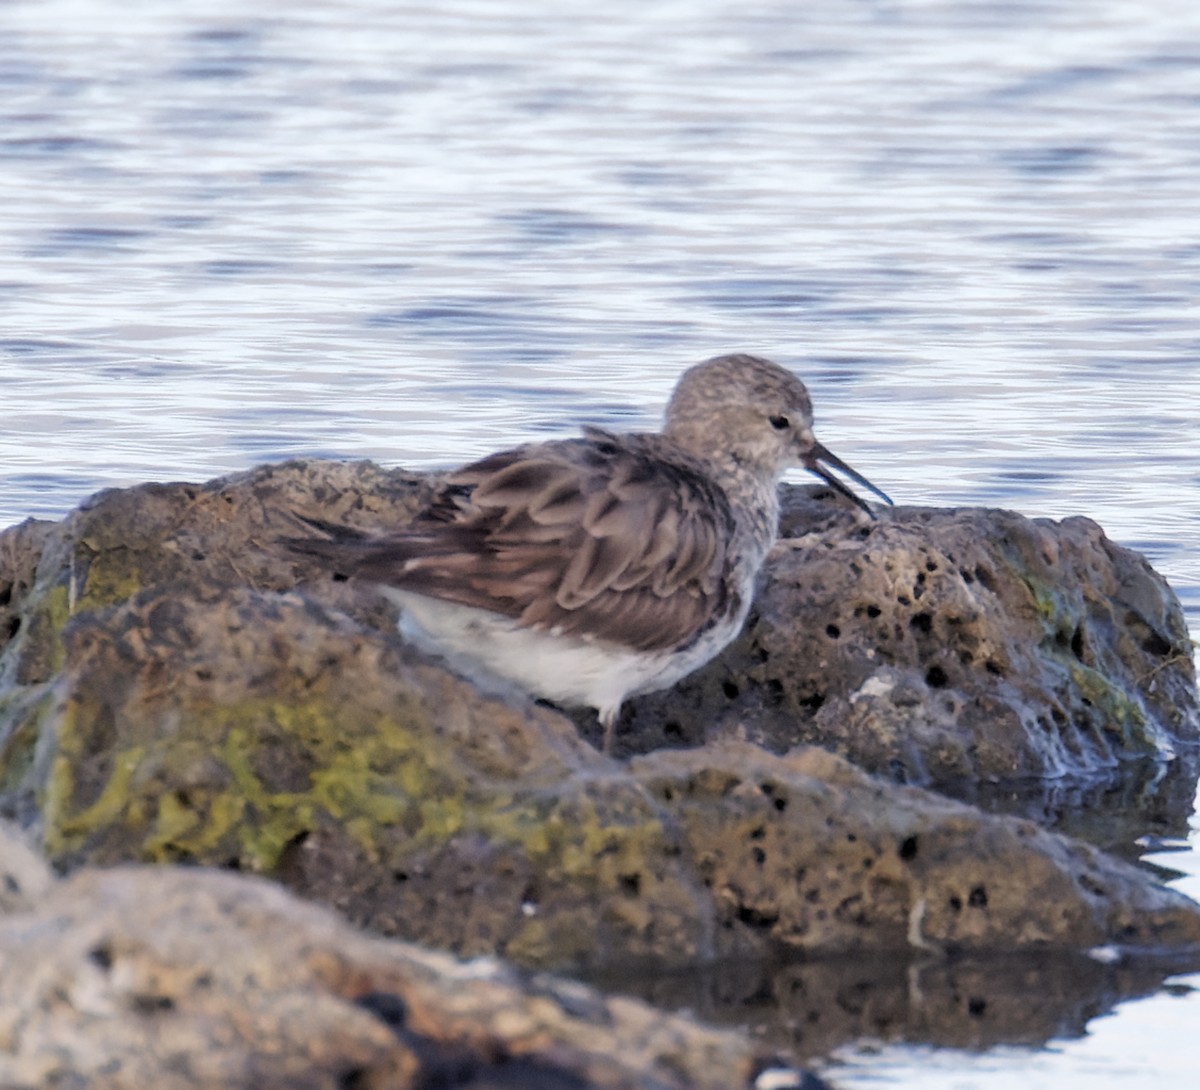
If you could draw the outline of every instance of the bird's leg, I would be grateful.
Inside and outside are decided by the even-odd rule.
[[[620,705],[616,707],[600,710],[599,718],[604,730],[602,746],[602,753],[606,756],[611,756],[615,737],[615,730],[620,711]]]

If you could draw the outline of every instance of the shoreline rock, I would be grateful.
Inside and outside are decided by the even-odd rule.
[[[1004,510],[891,509],[871,524],[816,489],[785,487],[781,533],[746,631],[716,662],[670,690],[633,701],[618,736],[624,754],[697,743],[732,732],[779,752],[800,743],[817,743],[899,783],[935,784],[971,777],[983,780],[1093,774],[1117,767],[1124,758],[1157,757],[1200,746],[1200,707],[1190,640],[1177,598],[1140,555],[1111,543],[1090,519],[1031,520]],[[208,595],[236,585],[283,592],[302,584],[306,595],[385,632],[393,632],[394,609],[369,591],[347,587],[275,546],[275,538],[298,532],[293,510],[368,530],[402,524],[439,478],[360,463],[294,462],[266,466],[202,485],[148,485],[99,493],[58,524],[30,521],[0,533],[0,694],[11,703],[53,678],[62,663],[62,630],[70,617],[125,601],[156,585]]]
[[[399,640],[390,607],[371,590],[312,573],[274,545],[298,510],[366,527],[402,520],[437,479],[346,463],[285,463],[203,485],[153,485],[102,493],[57,525],[27,523],[2,536],[8,640],[0,662],[8,687],[0,709],[0,786],[6,811],[37,830],[56,867],[139,861],[203,863],[266,874],[372,928],[465,953],[500,952],[530,966],[587,966],[637,956],[678,964],[752,953],[778,942],[813,952],[911,945],[941,949],[1116,943],[1185,947],[1200,940],[1197,908],[1132,868],[1024,824],[871,778],[838,758],[800,745],[810,735],[876,771],[993,774],[1042,768],[1070,748],[1053,715],[1029,722],[1032,702],[1128,711],[1109,731],[1128,749],[1154,754],[1193,742],[1198,720],[1192,663],[1177,661],[1186,633],[1173,594],[1140,558],[1107,542],[1091,522],[1033,523],[1005,512],[895,512],[873,524],[799,491],[790,493],[785,530],[748,632],[715,664],[669,693],[637,700],[621,746],[647,755],[615,763],[590,747],[599,730],[523,699],[489,697]],[[1074,745],[1087,767],[1111,768],[1120,751],[1094,723],[1091,747]],[[1037,606],[1051,563],[1088,579],[1061,587],[1053,611]],[[650,750],[686,714],[712,726],[672,740],[694,748]],[[1104,683],[1072,688],[1080,655],[1111,671]],[[989,518],[1004,534],[993,547],[981,528]],[[1132,689],[1137,669],[1152,670],[1153,685]],[[802,696],[819,679],[821,701]]]
[[[1159,835],[1182,834],[1191,808],[1186,774],[1139,786],[1139,771],[1196,751],[1200,706],[1182,611],[1165,581],[1085,519],[1055,523],[991,511],[893,511],[869,525],[813,490],[788,490],[781,539],[746,632],[710,666],[669,692],[634,700],[618,733],[619,761],[599,754],[595,717],[563,714],[517,695],[486,695],[398,638],[393,610],[378,594],[298,564],[273,543],[297,530],[292,511],[370,529],[402,522],[438,480],[361,462],[272,465],[203,485],[151,485],[100,493],[59,523],[29,521],[0,534],[0,811],[31,831],[64,881],[1,838],[0,1082],[33,1086],[48,1073],[97,1078],[93,1087],[162,1086],[176,1062],[181,1086],[324,1086],[511,1085],[514,1075],[550,1088],[747,1085],[756,1061],[743,1033],[723,1034],[567,983],[353,933],[317,906],[334,908],[351,923],[465,956],[500,955],[517,965],[655,982],[735,965],[764,974],[760,989],[867,987],[885,1006],[777,1042],[782,1053],[826,1051],[848,1035],[906,1023],[904,993],[917,978],[941,989],[947,1036],[1023,1034],[1021,991],[1041,968],[1010,976],[975,965],[1068,966],[1071,984],[1039,1006],[1049,1036],[1058,1019],[1151,987],[1174,967],[1200,962],[1200,907],[1139,868],[1021,817],[990,814],[919,785],[985,798],[1009,777],[1053,776],[1054,806],[1068,809],[1104,776]],[[232,984],[251,962],[269,983],[243,997]],[[815,995],[794,1013],[811,1027],[827,1000]],[[1116,964],[1097,970],[1087,949],[1103,948]],[[423,965],[438,981],[414,1000]],[[265,875],[271,884],[197,866]],[[170,1040],[173,1061],[150,1044]]]
[[[1140,555],[1112,543],[1090,519],[1031,520],[1011,512],[983,509],[884,511],[878,523],[857,527],[797,490],[789,493],[779,542],[770,560],[756,606],[741,638],[709,669],[680,683],[670,694],[654,694],[635,705],[635,724],[687,744],[722,733],[721,722],[777,753],[801,742],[820,745],[895,781],[934,786],[951,781],[1087,777],[1143,755],[1168,760],[1200,742],[1200,716],[1191,646],[1181,608],[1171,589]]]
[[[631,999],[609,998],[563,979],[523,975],[490,958],[461,963],[444,954],[357,933],[326,910],[301,902],[262,879],[194,868],[122,866],[106,870],[87,868],[63,880],[34,882],[24,904],[0,913],[0,1084],[10,1088],[85,1085],[91,1090],[253,1087],[257,1090],[399,1090],[431,1086],[462,1087],[537,1086],[553,1090],[724,1090],[749,1085],[757,1056],[745,1034],[708,1028]],[[0,827],[0,869],[28,850]]]

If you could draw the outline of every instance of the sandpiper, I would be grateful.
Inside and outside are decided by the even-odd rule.
[[[758,356],[736,354],[717,357],[686,370],[673,392],[660,433],[616,434],[586,426],[582,438],[535,443],[494,454],[445,476],[436,498],[399,532],[376,537],[317,523],[330,537],[286,539],[293,551],[319,558],[341,574],[373,582],[402,609],[399,629],[405,637],[484,685],[505,682],[560,705],[593,707],[604,727],[604,751],[610,752],[622,703],[631,696],[667,688],[714,657],[739,633],[750,606],[757,574],[776,536],[778,513],[777,484],[784,470],[802,465],[873,517],[870,507],[830,472],[837,470],[890,503],[888,496],[822,446],[813,435],[811,399],[803,383],[785,368]]]

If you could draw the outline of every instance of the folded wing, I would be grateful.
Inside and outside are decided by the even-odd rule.
[[[644,651],[688,645],[727,607],[731,515],[725,495],[682,457],[670,460],[628,436],[620,442],[592,428],[585,439],[540,444],[492,455],[447,477],[441,497],[398,536],[317,544],[307,551],[332,561],[347,574],[517,618],[522,625],[618,642]]]

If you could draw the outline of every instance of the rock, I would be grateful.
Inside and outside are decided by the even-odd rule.
[[[0,538],[0,597],[7,611],[0,674],[10,685],[0,707],[0,785],[7,810],[35,828],[57,867],[136,860],[211,864],[266,874],[374,929],[470,954],[496,951],[529,966],[600,966],[637,957],[677,965],[773,951],[1071,949],[1101,944],[1180,949],[1200,941],[1197,907],[1135,869],[1025,823],[871,778],[834,755],[794,745],[807,737],[897,778],[985,777],[1018,772],[1109,767],[1126,751],[1161,755],[1196,738],[1198,704],[1180,611],[1164,582],[1087,522],[1035,523],[1001,512],[897,512],[873,523],[794,497],[754,620],[743,637],[709,669],[667,695],[637,701],[622,739],[629,753],[692,740],[696,750],[651,752],[622,764],[600,756],[556,710],[484,694],[403,643],[380,596],[297,564],[273,543],[297,530],[293,509],[366,528],[402,521],[435,482],[362,464],[288,463],[205,485],[159,485],[102,493],[55,527],[27,523]]]
[[[23,833],[4,822],[0,822],[0,919],[8,915],[28,911],[53,885],[53,876],[48,866]]]
[[[807,950],[908,946],[941,952],[1019,947],[1087,948],[1109,942],[1140,948],[1190,947],[1198,941],[1196,905],[1182,895],[1146,882],[1143,872],[1113,860],[1092,847],[1044,832],[1028,821],[987,815],[921,790],[889,787],[823,750],[808,747],[777,758],[753,746],[738,743],[731,754],[720,747],[657,754],[634,761],[634,775],[658,797],[674,804],[675,820],[684,828],[685,852],[724,910],[723,927],[734,918]]]
[[[884,510],[873,524],[800,488],[786,490],[782,533],[746,632],[716,663],[670,691],[633,702],[620,736],[626,753],[695,742],[732,732],[780,752],[803,741],[840,751],[862,766],[909,783],[1097,773],[1130,756],[1168,757],[1200,740],[1200,699],[1182,610],[1166,583],[1137,554],[1110,543],[1095,524],[1080,518],[1057,523],[991,510]],[[61,634],[67,617],[123,601],[155,584],[209,593],[229,585],[285,590],[306,574],[305,592],[388,631],[395,612],[381,599],[329,581],[328,574],[285,555],[273,541],[306,529],[290,516],[294,510],[368,529],[402,524],[437,480],[358,463],[309,462],[270,466],[203,485],[152,485],[100,493],[59,524],[27,522],[0,535],[0,682],[9,688],[0,722],[20,722],[61,666]]]
[[[730,742],[648,755],[621,766],[591,749],[562,715],[489,697],[410,653],[403,643],[294,595],[232,588],[204,599],[161,588],[143,591],[121,606],[80,615],[67,626],[64,671],[40,713],[44,751],[28,772],[25,790],[41,799],[42,840],[55,863],[68,868],[133,860],[200,863],[265,873],[379,931],[470,954],[495,952],[527,965],[591,967],[638,957],[675,965],[755,953],[783,944],[812,952],[913,947],[939,950],[1118,944],[1160,948],[1200,943],[1200,914],[1187,899],[1156,886],[1141,872],[1015,819],[992,817],[920,790],[889,785],[814,747],[776,756],[753,744]]]
[[[52,1086],[126,1090],[414,1088],[585,1090],[593,1088],[736,1090],[765,1067],[790,1067],[863,1037],[916,1038],[961,1049],[1018,1041],[1028,1046],[1082,1031],[1098,1011],[1158,988],[1170,966],[1005,951],[993,958],[738,960],[687,975],[625,970],[610,981],[624,991],[635,988],[664,1008],[687,1008],[704,1016],[765,1019],[754,1031],[720,1031],[631,999],[611,998],[561,978],[518,972],[489,957],[467,962],[395,941],[368,937],[262,880],[221,871],[167,866],[86,868],[55,882],[18,833],[0,822],[0,875],[41,868],[22,905],[0,919],[0,1085],[15,1090]],[[822,1084],[799,1072],[803,1087]]]
[[[747,1086],[756,1060],[745,1035],[710,1029],[631,999],[605,998],[581,985],[543,976],[523,976],[488,958],[462,964],[445,955],[358,934],[325,910],[304,904],[263,880],[207,869],[126,867],[84,870],[37,893],[23,911],[0,919],[0,1084],[7,1088],[86,1087],[90,1090],[236,1090],[305,1090],[540,1087],[546,1090],[711,1088],[718,1090]],[[10,834],[0,828],[0,870],[12,871]]]
[[[708,669],[635,705],[633,728],[649,738],[679,745],[730,732],[780,752],[801,741],[838,751],[865,768],[907,783],[1093,774],[1139,754],[1168,759],[1200,738],[1200,710],[1190,643],[1178,599],[1140,555],[1111,543],[1095,523],[1079,517],[1059,523],[986,509],[884,511],[875,524],[860,524],[817,510],[794,495],[753,614],[742,637]]]

